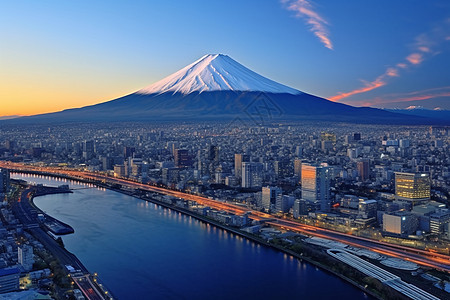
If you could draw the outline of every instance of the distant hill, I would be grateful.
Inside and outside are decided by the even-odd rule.
[[[412,116],[415,116],[427,118],[435,120],[442,120],[443,122],[450,123],[450,110],[441,110],[439,109],[435,110],[420,108],[414,108],[412,109],[384,109],[387,111],[395,113],[399,113]]]
[[[20,115],[9,115],[7,116],[0,116],[0,120],[6,120],[13,119],[21,117]]]

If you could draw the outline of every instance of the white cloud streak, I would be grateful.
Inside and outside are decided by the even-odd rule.
[[[309,26],[310,31],[316,36],[325,47],[331,50],[333,49],[333,45],[329,37],[329,32],[327,28],[328,22],[315,11],[313,6],[310,1],[304,0],[281,0],[282,4],[286,7],[287,10],[292,11],[296,13],[296,17],[303,19]]]

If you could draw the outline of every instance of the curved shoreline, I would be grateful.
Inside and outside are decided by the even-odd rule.
[[[175,211],[194,218],[199,221],[206,223],[254,242],[261,245],[281,252],[291,256],[301,261],[305,261],[310,264],[319,268],[323,271],[327,272],[339,278],[356,287],[365,293],[377,299],[382,299],[382,298],[358,283],[347,277],[342,274],[336,272],[321,263],[277,245],[272,244],[259,237],[226,225],[201,215],[199,215],[189,210],[178,207],[155,199],[150,197],[140,197],[130,192],[125,191],[121,189],[114,189],[107,185],[91,180],[86,180],[66,175],[32,171],[20,171],[14,170],[13,173],[26,174],[32,174],[57,178],[62,178],[82,183],[94,184],[95,186],[103,188],[129,196]]]

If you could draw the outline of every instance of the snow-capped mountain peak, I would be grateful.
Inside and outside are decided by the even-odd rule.
[[[245,67],[226,55],[220,54],[208,54],[193,63],[157,82],[136,92],[139,94],[158,94],[168,92],[188,94],[193,92],[220,91],[256,91],[278,93],[301,94],[302,92],[271,80],[256,73]]]

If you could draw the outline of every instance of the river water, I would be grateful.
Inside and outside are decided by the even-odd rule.
[[[366,299],[370,298],[360,290],[340,279],[311,265],[269,248],[240,237],[177,212],[126,195],[63,179],[33,175],[11,174],[12,178],[25,180],[31,183],[40,183],[51,186],[67,184],[76,189],[73,194],[49,195],[35,198],[36,205],[50,215],[72,226],[76,233],[63,237],[66,248],[77,256],[92,273],[97,272],[101,280],[117,299],[285,299],[289,298],[304,299]]]

